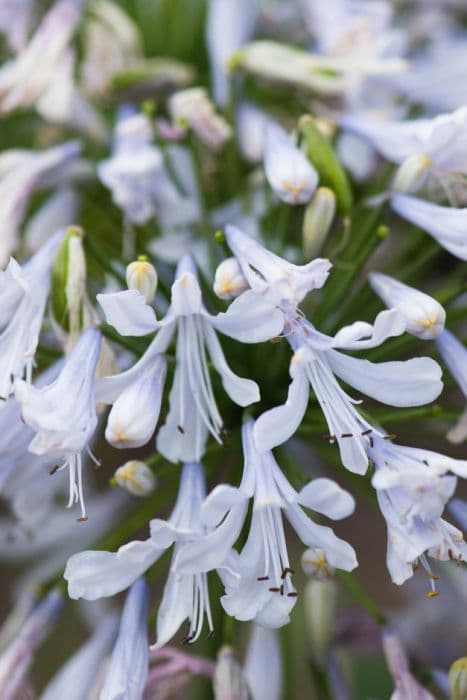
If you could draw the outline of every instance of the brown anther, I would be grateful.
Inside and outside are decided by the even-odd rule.
[[[372,437],[370,435],[369,440],[371,448],[375,447],[374,446],[374,441]]]
[[[286,574],[294,575],[295,573],[295,571],[289,567],[285,567],[281,575],[281,578],[283,579],[288,575]]]
[[[257,577],[257,581],[264,581],[269,580],[269,576],[265,575],[266,576]]]
[[[268,589],[271,592],[279,592],[280,590],[280,588],[276,587],[272,587]]]
[[[361,433],[362,437],[363,436],[369,435],[372,431],[372,428],[370,428],[366,430]]]
[[[213,638],[214,634],[214,630],[211,630],[208,635],[207,638],[208,640]]]
[[[185,432],[182,426],[181,425],[177,425],[177,430],[182,434],[186,433]]]
[[[282,341],[282,337],[278,336],[273,338],[269,341],[273,344],[277,344],[281,342]]]
[[[439,597],[439,592],[435,590],[431,590],[427,592],[426,595],[429,598],[434,598]]]
[[[435,575],[431,574],[428,574],[428,578],[431,580],[435,581],[439,580],[439,577]]]
[[[54,475],[58,470],[59,469],[59,465],[57,464],[50,468],[49,473],[50,475]]]
[[[86,522],[88,520],[88,516],[82,516],[78,518],[75,520],[78,522]]]
[[[351,433],[343,433],[342,435],[341,433],[341,438],[352,438],[353,436],[353,434]]]
[[[453,555],[452,549],[448,549],[448,556],[450,560],[453,560],[454,556]]]
[[[289,592],[287,595],[287,597],[298,597],[298,593],[294,591],[293,592]]]
[[[279,590],[280,590],[280,595],[283,596],[284,594],[284,586],[282,583]]]

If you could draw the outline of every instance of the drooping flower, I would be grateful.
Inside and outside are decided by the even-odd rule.
[[[269,124],[266,128],[264,150],[264,163],[265,173],[269,183],[280,199],[287,203],[296,205],[307,203],[311,198],[318,183],[318,174],[305,155],[293,142],[287,133],[282,128],[275,124]]]
[[[138,579],[131,587],[127,595],[120,622],[119,632],[106,674],[104,683],[99,696],[100,700],[136,700],[142,697],[147,676],[149,661],[149,652],[147,628],[149,609],[149,593],[147,584],[144,579]]]
[[[13,258],[5,271],[0,271],[2,309],[0,313],[0,325],[2,329],[0,335],[0,396],[4,401],[13,390],[13,384],[16,379],[21,379],[24,375],[31,381],[33,364],[50,286],[50,272],[54,255],[64,234],[60,231],[48,241],[29,261],[21,267]]]
[[[395,212],[403,218],[420,227],[434,238],[439,244],[453,255],[463,260],[467,260],[467,208],[456,208],[438,205],[410,195],[396,194],[391,199],[391,205]]]
[[[194,265],[190,256],[184,256],[177,267],[176,278],[172,288],[171,304],[164,319],[157,321],[153,310],[138,291],[133,290],[97,296],[108,321],[123,335],[144,335],[158,329],[157,335],[137,364],[122,374],[100,380],[96,391],[99,401],[114,403],[108,422],[108,439],[118,446],[144,444],[150,437],[157,423],[165,375],[165,361],[163,355],[177,332],[176,365],[170,397],[170,408],[165,424],[158,433],[157,448],[170,461],[200,460],[209,431],[219,441],[221,441],[222,421],[214,395],[207,365],[208,354],[222,380],[225,391],[236,404],[244,406],[259,400],[259,389],[254,381],[236,376],[227,365],[216,331],[221,332],[243,342],[259,342],[275,336],[282,330],[283,315],[251,290],[246,292],[232,303],[227,312],[212,316],[204,307]],[[134,414],[134,404],[123,398],[126,392],[137,398],[140,409],[142,399],[146,410]]]
[[[436,343],[441,356],[461,390],[467,401],[467,348],[450,332],[446,330],[437,337]],[[467,405],[457,424],[448,432],[447,437],[452,443],[462,443],[467,437]]]
[[[331,565],[351,571],[357,566],[356,554],[350,545],[336,536],[331,528],[314,523],[302,509],[308,508],[336,520],[349,516],[354,510],[354,499],[332,481],[325,478],[316,479],[309,483],[298,493],[293,489],[270,452],[260,454],[255,448],[253,440],[253,420],[248,420],[242,427],[244,458],[244,470],[242,480],[238,488],[223,484],[219,485],[209,494],[202,507],[202,518],[207,527],[217,528],[175,555],[173,569],[181,575],[198,574],[225,565],[229,569],[220,572],[226,588],[221,601],[227,613],[239,620],[252,620],[269,627],[279,627],[287,623],[297,595],[291,579],[291,571],[282,518],[282,512],[305,545],[321,547]],[[253,513],[247,542],[238,556],[230,550],[241,530],[250,498],[253,499]]]
[[[286,318],[285,335],[294,352],[290,366],[291,382],[286,403],[262,414],[255,423],[254,437],[258,450],[263,451],[271,449],[291,437],[300,425],[306,410],[311,386],[316,395],[329,427],[330,441],[338,443],[342,461],[345,467],[356,473],[365,473],[368,463],[366,448],[372,427],[357,411],[354,400],[339,386],[335,375],[351,386],[369,396],[389,405],[402,406],[422,405],[436,398],[442,389],[441,370],[435,361],[425,357],[401,361],[377,363],[339,353],[339,349],[359,350],[378,346],[388,338],[405,332],[406,323],[402,314],[396,309],[380,312],[373,323],[356,322],[343,328],[333,337],[322,334],[300,314],[298,306],[308,291],[321,287],[326,280],[330,265],[328,260],[317,259],[302,267],[293,265],[266,250],[257,242],[233,226],[227,226],[226,237],[251,287],[282,310]]]
[[[58,0],[44,17],[24,50],[19,53],[17,57],[7,62],[0,70],[0,112],[7,113],[20,107],[28,107],[34,104],[47,88],[54,77],[72,37],[80,18],[82,0]]]
[[[68,583],[69,597],[91,600],[112,595],[125,589],[153,565],[168,547],[175,543],[173,561],[186,549],[191,550],[197,541],[205,535],[206,528],[201,519],[201,508],[205,495],[205,482],[202,465],[193,462],[184,464],[177,500],[171,515],[167,521],[156,519],[150,521],[150,538],[146,540],[129,542],[114,553],[102,551],[86,551],[73,555],[68,561],[64,575]],[[185,639],[188,643],[195,641],[201,633],[205,616],[211,632],[213,627],[208,591],[206,572],[182,574],[172,565],[165,587],[157,619],[157,640],[154,648],[162,647],[174,635],[185,620],[189,621],[189,631]],[[223,565],[224,561],[218,561],[219,567]]]
[[[442,305],[430,296],[391,277],[382,273],[372,272],[368,278],[373,289],[384,302],[388,308],[397,308],[406,320],[406,331],[422,339],[434,339],[443,332],[446,315]]]
[[[80,151],[80,144],[74,140],[40,151],[13,150],[3,152],[0,158],[0,221],[3,232],[0,245],[0,265],[7,264],[10,255],[19,247],[19,230],[32,194],[41,188],[65,179],[68,169],[74,162]],[[52,229],[47,232],[49,237],[52,233],[59,229]]]
[[[462,533],[442,517],[447,502],[453,494],[457,483],[456,475],[467,478],[467,461],[457,460],[426,450],[394,444],[383,435],[374,431],[367,447],[369,457],[376,468],[372,483],[377,492],[379,506],[386,521],[388,531],[387,564],[393,582],[400,585],[413,575],[414,567],[419,563],[423,566],[431,580],[432,588],[428,595],[436,595],[433,576],[426,555],[438,560],[465,560],[467,556],[467,546],[463,540]]]
[[[101,334],[96,330],[90,327],[81,336],[71,352],[57,378],[49,384],[39,388],[22,380],[15,381],[15,397],[20,405],[24,422],[31,427],[36,433],[29,445],[29,450],[35,454],[65,461],[58,469],[68,468],[70,489],[68,507],[78,502],[81,507],[81,519],[86,519],[82,480],[82,453],[87,447],[97,425],[97,418],[94,395],[94,376],[101,346]]]

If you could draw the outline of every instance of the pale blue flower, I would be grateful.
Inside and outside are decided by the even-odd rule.
[[[318,184],[318,174],[302,150],[297,147],[286,131],[276,124],[268,124],[265,129],[264,150],[264,167],[267,180],[278,197],[283,201],[289,204],[298,205],[307,203],[311,198]]]

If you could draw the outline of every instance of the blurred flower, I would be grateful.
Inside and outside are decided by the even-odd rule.
[[[137,460],[133,460],[127,462],[116,470],[114,476],[116,484],[125,489],[132,494],[140,497],[149,495],[155,490],[156,484],[156,477],[149,467],[143,462]]]
[[[270,185],[278,197],[286,203],[295,205],[307,203],[311,198],[318,182],[318,174],[305,155],[293,142],[287,133],[280,126],[273,124],[266,125],[264,152],[264,167],[266,176]]]
[[[231,137],[232,132],[228,123],[217,113],[204,88],[196,87],[174,93],[169,100],[169,110],[175,124],[182,127],[186,126],[190,127],[203,143],[213,150],[219,150]]]
[[[34,16],[34,4],[33,0],[3,0],[0,4],[0,31],[5,34],[9,45],[16,54],[24,50],[27,44],[27,40]]]
[[[305,211],[303,222],[303,250],[305,259],[309,260],[315,257],[320,251],[324,243],[332,225],[336,210],[336,197],[334,193],[330,188],[324,187],[319,187],[315,192]]]
[[[464,700],[467,695],[467,657],[459,659],[452,664],[449,670],[449,680],[450,696],[451,700]]]
[[[382,638],[384,651],[389,671],[395,685],[395,689],[390,700],[434,700],[433,696],[418,683],[410,672],[406,655],[401,643],[395,632],[387,628],[383,632]]]
[[[79,197],[76,191],[67,186],[59,186],[34,213],[26,224],[24,231],[24,240],[27,251],[34,254],[50,237],[52,232],[68,228],[75,220],[77,216],[79,207]]]
[[[437,338],[437,347],[439,352],[466,399],[467,399],[467,349],[450,331],[446,330]],[[447,439],[454,443],[462,443],[467,437],[467,405],[457,424],[447,433]]]
[[[283,678],[281,653],[278,635],[277,631],[253,624],[247,649],[244,665],[244,672],[252,700],[280,700],[282,694]]]
[[[248,690],[245,678],[241,667],[235,658],[232,648],[228,646],[223,646],[218,653],[217,661],[213,681],[214,696],[215,700],[248,700]]]
[[[157,272],[153,265],[143,256],[126,267],[126,278],[128,289],[134,289],[141,293],[145,299],[146,303],[150,304],[152,301],[156,292],[158,280]]]
[[[237,260],[233,257],[226,259],[220,263],[216,270],[213,288],[215,293],[219,298],[227,300],[233,299],[237,297],[242,293],[248,289],[248,283],[244,276]]]

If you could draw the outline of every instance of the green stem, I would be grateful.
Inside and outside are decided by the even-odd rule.
[[[387,624],[386,616],[382,613],[378,606],[368,594],[357,579],[354,574],[340,570],[336,570],[336,576],[343,584],[351,594],[354,599],[368,612],[378,625],[383,626]]]

